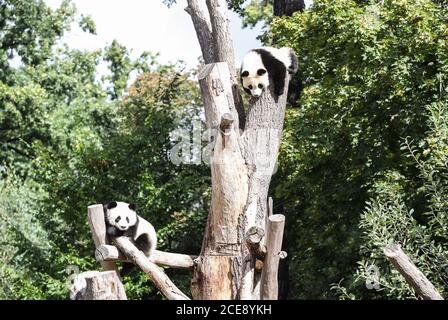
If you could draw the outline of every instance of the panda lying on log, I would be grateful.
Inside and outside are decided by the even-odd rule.
[[[105,219],[107,234],[111,237],[116,237],[125,236],[130,238],[137,248],[143,252],[148,259],[156,249],[157,241],[156,233],[154,227],[149,222],[137,215],[136,210],[136,205],[123,202],[112,201],[104,206]],[[130,269],[126,267],[125,269]]]

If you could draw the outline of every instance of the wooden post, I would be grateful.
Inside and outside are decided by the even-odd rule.
[[[267,252],[263,265],[263,268],[261,278],[261,300],[278,300],[278,272],[279,260],[283,254],[281,250],[284,229],[285,221],[285,215],[276,214],[269,217],[268,221],[267,238],[266,242]]]
[[[155,250],[150,257],[150,261],[160,266],[163,266],[180,269],[192,269],[194,264],[194,260],[197,256],[188,255],[184,254],[172,253]],[[118,261],[129,262],[126,257],[116,246],[110,245],[102,245],[97,248],[95,254],[96,260],[100,262],[103,261]]]
[[[101,204],[96,204],[88,207],[88,219],[92,235],[96,249],[102,245],[108,245],[109,241],[106,230],[106,226],[105,221],[103,205]],[[121,292],[120,297],[126,300],[126,296],[124,288],[121,282],[120,275],[117,267],[115,262],[105,261],[100,261],[102,268],[106,271],[114,271],[118,279],[117,285],[120,287],[119,290]]]
[[[70,289],[70,298],[73,300],[126,300],[126,295],[120,280],[115,271],[106,271],[102,272],[94,271],[90,271],[77,275],[73,285]]]
[[[125,237],[118,237],[113,240],[120,251],[126,256],[127,260],[132,262],[144,271],[148,275],[151,280],[159,289],[169,300],[188,300],[190,299],[175,286],[175,285],[161,269],[157,265],[153,263],[145,256],[143,252],[136,248],[129,238]]]
[[[407,282],[415,291],[421,297],[426,300],[444,300],[443,298],[436,289],[433,285],[419,269],[415,265],[405,253],[401,249],[400,245],[394,244],[390,244],[383,249],[384,253],[388,259],[393,265],[404,277]]]

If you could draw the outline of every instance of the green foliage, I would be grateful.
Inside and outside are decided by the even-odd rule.
[[[422,272],[427,276],[443,296],[447,296],[448,280],[448,224],[448,177],[447,172],[448,148],[448,116],[446,104],[436,103],[428,107],[428,124],[430,128],[427,135],[417,147],[406,141],[402,147],[407,151],[406,156],[410,158],[418,168],[420,180],[416,187],[412,181],[397,172],[387,172],[379,178],[374,186],[374,194],[377,196],[367,203],[367,207],[361,218],[360,226],[363,231],[363,245],[361,249],[363,260],[359,262],[355,283],[350,285],[353,292],[359,291],[358,280],[365,280],[366,271],[365,267],[372,263],[381,267],[381,297],[385,296],[396,299],[403,298],[415,298],[415,293],[411,290],[402,277],[394,270],[390,270],[389,266],[382,253],[382,249],[389,243],[398,243]],[[424,199],[416,203],[415,197]],[[409,205],[414,205],[417,209],[409,209]],[[420,205],[422,201],[426,202],[424,206]],[[411,184],[413,188],[406,188]]]
[[[271,37],[278,40],[280,45],[292,46],[298,55],[306,84],[301,99],[301,108],[288,112],[280,159],[279,172],[274,187],[278,209],[284,211],[288,217],[287,243],[291,252],[290,273],[298,276],[292,278],[292,298],[315,298],[332,297],[335,292],[328,291],[331,283],[337,283],[344,278],[343,284],[353,283],[352,271],[363,258],[372,253],[374,242],[376,256],[381,255],[380,244],[369,238],[373,230],[387,224],[386,238],[412,243],[411,254],[415,258],[422,252],[416,250],[423,242],[436,241],[429,236],[437,224],[446,224],[446,192],[439,186],[427,186],[420,174],[420,170],[401,147],[406,136],[411,141],[422,143],[428,139],[431,126],[437,129],[434,134],[440,146],[441,125],[433,126],[426,121],[436,105],[446,107],[446,88],[444,81],[448,74],[446,12],[431,1],[410,1],[358,2],[345,0],[333,1],[314,1],[312,8],[289,18],[275,19],[271,26]],[[364,215],[366,201],[376,197],[388,172],[404,177],[398,185],[406,192],[406,199],[384,199],[372,202]],[[406,208],[414,208],[419,226],[398,238],[394,237],[391,228],[401,221],[413,224]],[[438,171],[442,170],[446,149],[437,150],[434,146],[426,150],[426,156],[437,151],[440,157]],[[402,286],[389,297],[410,297],[409,292]],[[356,292],[356,297],[372,297],[373,293],[365,288]],[[419,243],[415,234],[421,227],[429,230]],[[434,205],[443,206],[439,213],[424,214]],[[384,203],[395,203],[390,210],[383,209]],[[440,257],[431,262],[441,267]],[[428,265],[429,258],[422,257]],[[436,197],[433,190],[439,191]]]
[[[244,0],[229,0],[229,8],[233,10],[240,15],[242,19],[243,27],[249,27],[254,28],[260,21],[263,25],[264,29],[269,25],[273,18],[273,0],[252,0],[248,1]]]
[[[418,0],[376,1],[320,0],[302,13],[273,20],[265,40],[293,47],[299,56],[305,82],[300,108],[288,109],[278,168],[271,185],[276,213],[285,213],[287,217],[285,248],[288,252],[290,298],[415,298],[415,294],[383,257],[382,249],[387,243],[398,243],[443,294],[447,296],[448,194],[448,120],[446,79],[448,75],[447,11],[443,1]],[[54,46],[72,21],[77,21],[85,32],[95,33],[95,26],[90,17],[77,16],[72,5],[65,1],[58,10],[51,10],[41,1],[0,0],[0,43],[0,171],[0,299],[67,299],[72,273],[100,268],[93,258],[93,245],[86,217],[86,205],[116,200],[137,202],[139,214],[153,223],[158,233],[160,250],[195,254],[199,253],[210,195],[209,169],[204,165],[176,165],[170,161],[171,151],[179,142],[174,132],[196,130],[203,114],[197,84],[178,65],[160,65],[155,54],[145,53],[134,61],[125,47],[114,40],[105,50],[87,52]],[[134,299],[164,299],[144,274],[135,270],[124,281],[128,297]],[[244,2],[237,0],[229,4],[244,17],[248,26],[261,19],[269,22],[266,3],[261,1]],[[167,273],[183,291],[189,292],[190,271],[166,269]],[[373,265],[379,267],[381,290],[368,290],[365,286],[367,269]],[[110,72],[103,79],[97,75],[97,66],[106,61]]]
[[[63,32],[67,29],[73,18],[75,10],[73,6],[68,0],[64,0],[61,5],[57,10],[53,11],[41,0],[32,1],[22,0],[2,0],[0,3],[0,14],[1,18],[0,23],[0,81],[5,81],[12,71],[8,60],[14,57],[18,57],[23,64],[36,65],[46,60],[51,54],[52,48],[58,38],[62,36]]]
[[[81,15],[79,22],[79,24],[81,28],[84,32],[88,32],[92,34],[96,35],[96,27],[95,23],[91,17],[92,16],[89,16]]]

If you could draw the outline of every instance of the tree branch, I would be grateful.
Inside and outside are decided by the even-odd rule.
[[[132,262],[139,267],[148,275],[151,280],[159,289],[169,300],[190,300],[185,294],[181,292],[162,270],[158,266],[152,262],[139,250],[135,246],[128,237],[118,237],[113,240],[119,250],[126,256],[127,260]]]
[[[216,62],[214,47],[212,44],[214,43],[212,33],[212,29],[209,15],[204,4],[204,0],[187,0],[188,6],[184,9],[191,17],[193,24],[195,28],[205,64]]]
[[[391,244],[386,246],[383,251],[387,258],[393,265],[404,277],[407,282],[416,292],[421,297],[426,300],[444,300],[443,298],[435,288],[433,285],[419,269],[415,265],[410,259],[402,250],[400,246],[395,244]]]

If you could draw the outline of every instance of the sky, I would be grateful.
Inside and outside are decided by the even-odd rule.
[[[71,31],[61,40],[73,48],[91,50],[102,48],[109,44],[115,39],[130,49],[133,57],[138,57],[143,51],[160,52],[159,62],[165,63],[183,60],[186,64],[187,69],[196,68],[201,52],[190,16],[183,10],[186,6],[186,0],[179,0],[170,9],[159,0],[71,0],[76,6],[79,14],[90,15],[96,24],[97,35],[88,34],[83,32],[74,24]],[[261,27],[243,29],[240,18],[234,13],[230,12],[231,27],[237,63],[241,60],[244,53],[262,44],[256,38],[261,32]],[[57,8],[63,0],[45,0],[45,2],[53,8]]]

